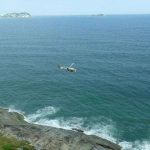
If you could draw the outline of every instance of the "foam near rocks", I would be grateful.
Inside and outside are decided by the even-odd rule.
[[[7,136],[11,136],[21,140],[26,140],[36,147],[38,145],[42,148],[44,148],[54,150],[59,149],[65,147],[65,148],[61,150],[67,150],[71,149],[76,150],[82,149],[91,150],[96,150],[102,148],[105,150],[113,149],[114,150],[120,150],[121,148],[120,146],[97,136],[91,135],[87,135],[82,132],[75,132],[70,130],[66,130],[58,128],[51,127],[33,124],[28,123],[26,122],[22,122],[24,121],[23,116],[15,112],[8,112],[8,110],[4,109],[0,109],[0,113],[4,115],[0,115],[0,135]],[[5,122],[2,122],[3,119],[5,119]]]

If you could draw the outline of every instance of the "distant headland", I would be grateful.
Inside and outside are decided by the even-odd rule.
[[[102,17],[107,16],[104,14],[99,14],[95,15],[91,15],[93,16]]]
[[[22,12],[20,13],[9,13],[4,15],[0,14],[0,18],[27,18],[32,16],[28,13],[26,12]]]

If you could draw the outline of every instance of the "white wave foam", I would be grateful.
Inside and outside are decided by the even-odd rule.
[[[128,142],[124,141],[119,143],[119,144],[122,148],[122,150],[150,150],[150,141],[145,140],[145,141],[140,142],[142,141]]]
[[[36,111],[35,114],[31,114],[26,116],[25,119],[27,122],[37,123],[36,122],[38,123],[37,120],[41,120],[41,118],[44,118],[49,115],[52,115],[58,112],[59,110],[60,109],[50,106],[43,108]]]
[[[96,135],[103,138],[113,142],[116,143],[117,141],[118,140],[114,138],[113,133],[115,129],[113,128],[116,128],[112,125],[103,125],[99,123],[100,124],[93,124],[90,128],[92,129],[89,129],[89,127],[87,128],[85,128],[85,133],[89,135]]]
[[[84,131],[86,134],[91,135],[96,135],[100,137],[104,138],[113,142],[116,143],[118,139],[116,139],[113,135],[115,130],[115,126],[113,122],[111,121],[110,120],[108,124],[98,123],[100,124],[94,124],[92,123],[88,125],[90,126],[85,127],[84,125],[86,120],[87,120],[86,118],[82,118],[72,117],[66,119],[62,117],[61,117],[54,119],[47,119],[46,116],[56,114],[59,110],[59,108],[51,107],[53,106],[49,106],[38,110],[33,114],[32,114],[25,116],[24,116],[26,121],[32,123],[38,124],[55,127],[57,128],[61,128],[65,129],[70,130],[73,128],[78,128]],[[118,143],[122,148],[122,150],[150,150],[150,141],[146,140],[142,141],[137,141],[133,142],[123,141]],[[9,112],[17,112],[23,115],[25,114],[24,112],[20,110],[16,110],[12,105],[9,109]]]
[[[15,109],[15,107],[14,106],[10,106],[8,110],[8,112],[16,112],[23,115],[26,113],[20,110]]]
[[[104,138],[113,142],[116,143],[117,140],[113,137],[113,131],[115,130],[113,125],[111,124],[112,125],[97,124],[96,125],[92,123],[93,124],[87,127],[84,126],[86,119],[87,118],[82,118],[72,117],[65,119],[62,117],[60,117],[56,119],[52,119],[48,120],[48,119],[43,117],[46,115],[48,115],[47,114],[40,110],[41,111],[38,111],[34,114],[27,116],[26,119],[28,122],[32,122],[36,124],[47,125],[45,126],[50,126],[58,128],[64,128],[62,129],[72,130],[72,128],[78,128],[84,131],[86,134],[91,135],[96,135],[100,137]]]
[[[43,125],[55,127],[60,128],[71,130],[71,128],[80,128],[81,130],[84,121],[82,120],[84,119],[75,117],[69,118],[66,120],[62,117],[60,117],[60,118],[48,120],[49,119],[41,119],[33,123],[40,124],[42,124]]]

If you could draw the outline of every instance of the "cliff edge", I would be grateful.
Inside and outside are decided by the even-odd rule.
[[[16,139],[21,140],[25,140],[31,143],[31,145],[35,147],[36,150],[40,150],[44,149],[51,150],[121,150],[120,146],[109,141],[105,139],[98,137],[94,135],[88,135],[84,134],[84,132],[80,131],[82,130],[74,129],[75,131],[61,129],[52,127],[33,124],[28,123],[24,121],[24,117],[18,113],[16,112],[8,112],[8,109],[4,109],[0,108],[0,136],[10,136],[15,138]]]

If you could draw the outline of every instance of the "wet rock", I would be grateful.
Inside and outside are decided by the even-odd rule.
[[[24,150],[22,148],[18,148],[15,150]]]
[[[84,131],[80,129],[74,128],[72,128],[72,130],[76,130],[75,131],[83,133]]]
[[[0,107],[0,135],[3,136],[11,136],[17,139],[23,140],[27,140],[29,142],[34,146],[36,150],[48,149],[49,150],[121,150],[120,146],[105,139],[92,135],[86,135],[82,130],[75,128],[73,128],[74,131],[70,130],[66,130],[58,128],[44,126],[40,125],[32,124],[25,122],[23,116],[17,113],[10,112],[9,113],[7,109],[1,109]]]

